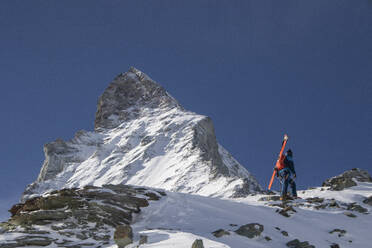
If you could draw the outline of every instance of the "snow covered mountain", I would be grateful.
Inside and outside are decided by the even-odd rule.
[[[279,192],[264,192],[250,173],[233,158],[216,140],[212,122],[210,118],[187,111],[160,86],[138,70],[131,68],[128,72],[120,75],[112,82],[99,99],[94,132],[79,131],[71,141],[57,140],[44,146],[45,160],[37,180],[26,188],[21,203],[15,204],[10,210],[12,216],[5,222],[0,223],[0,248],[26,247],[113,248],[243,248],[247,247],[264,248],[310,248],[321,247],[338,248],[342,247],[359,248],[372,247],[371,235],[372,211],[372,178],[366,170],[354,169],[325,181],[321,187],[298,191],[300,199],[280,201]]]
[[[100,186],[106,184],[126,184],[159,188],[171,191],[218,197],[241,197],[262,189],[254,177],[227,152],[216,140],[213,124],[210,118],[186,110],[158,84],[137,69],[132,68],[127,72],[119,75],[112,81],[99,99],[96,115],[94,132],[79,131],[71,141],[64,141],[59,139],[44,146],[45,160],[37,180],[28,186],[23,196],[23,201],[31,197],[62,188],[80,188],[86,185]]]

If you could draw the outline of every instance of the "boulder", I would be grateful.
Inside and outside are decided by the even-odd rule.
[[[350,212],[344,212],[344,216],[345,215],[352,218],[356,218],[357,216]]]
[[[129,244],[131,244],[133,241],[133,233],[132,228],[128,225],[121,225],[117,227],[114,233],[114,240],[116,244],[117,244],[119,248],[123,248]]]
[[[371,206],[372,206],[372,196],[370,196],[364,200],[363,199],[363,203],[367,204]]]
[[[193,243],[191,248],[204,248],[203,241],[200,239],[196,239]]]
[[[288,246],[286,247],[293,248],[315,248],[315,246],[311,245],[307,241],[301,242],[297,239],[290,241],[286,244]]]
[[[350,210],[355,211],[361,213],[367,213],[368,211],[367,209],[361,206],[356,203],[352,203],[347,206],[347,210]]]
[[[339,229],[335,229],[329,232],[330,234],[337,233],[338,233],[338,237],[341,237],[345,235],[346,234],[346,230]]]
[[[305,202],[312,203],[322,203],[324,202],[324,198],[316,197],[311,197],[313,198],[308,198],[304,199],[307,201]]]
[[[288,232],[284,231],[281,231],[281,233],[282,235],[287,237],[288,236]]]
[[[264,226],[258,223],[251,223],[239,227],[235,232],[236,233],[242,236],[243,236],[247,237],[251,239],[255,237],[260,236],[264,229]]]
[[[140,235],[139,245],[144,244],[146,244],[148,241],[148,236],[146,235]]]
[[[339,191],[350,187],[355,186],[358,184],[354,181],[363,182],[372,182],[372,178],[371,177],[367,171],[356,168],[353,169],[345,172],[335,177],[330,178],[323,182],[322,186],[325,187],[330,187],[329,190]]]

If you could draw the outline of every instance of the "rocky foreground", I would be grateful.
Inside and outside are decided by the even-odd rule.
[[[54,247],[102,247],[100,246],[111,244],[114,239],[119,243],[123,242],[123,239],[128,239],[132,242],[133,236],[130,232],[130,224],[133,219],[133,214],[137,214],[141,212],[141,208],[149,206],[149,201],[158,200],[166,194],[162,191],[157,191],[144,188],[121,185],[105,185],[101,187],[87,186],[82,189],[65,189],[54,191],[44,196],[32,198],[23,203],[14,205],[10,210],[12,216],[8,221],[0,224],[0,233],[7,237],[5,241],[0,239],[0,248],[32,246],[45,246],[54,245]]]
[[[87,186],[81,189],[68,189],[58,190],[39,197],[32,198],[23,203],[14,205],[10,210],[12,217],[6,222],[0,224],[0,248],[27,247],[125,247],[129,248],[140,247],[176,247],[193,248],[212,247],[216,248],[271,247],[311,248],[318,247],[369,247],[371,243],[370,237],[372,202],[372,179],[366,171],[354,169],[333,178],[326,180],[327,186],[298,191],[302,199],[279,202],[279,197],[274,191],[263,194],[253,194],[245,198],[231,199],[221,199],[152,189],[125,185],[105,185],[101,187]]]

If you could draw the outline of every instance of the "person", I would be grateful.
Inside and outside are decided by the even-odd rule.
[[[298,199],[296,188],[296,184],[294,180],[296,177],[296,172],[294,167],[293,156],[293,152],[289,149],[288,149],[285,155],[283,162],[283,166],[278,171],[277,175],[281,178],[282,182],[282,187],[280,200],[285,200],[287,196],[288,185],[290,185],[292,193],[292,197],[296,199],[297,197]]]

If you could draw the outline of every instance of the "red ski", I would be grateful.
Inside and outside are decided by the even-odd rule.
[[[276,163],[276,167],[279,167],[281,162],[282,162],[283,158],[283,152],[286,145],[288,139],[288,135],[286,134],[285,133],[281,149]],[[274,170],[270,181],[268,189],[270,190],[276,174],[276,170]]]

